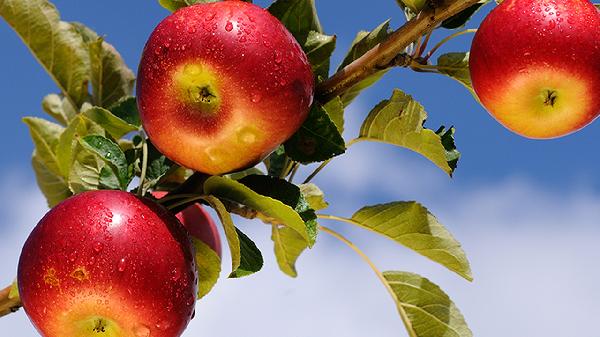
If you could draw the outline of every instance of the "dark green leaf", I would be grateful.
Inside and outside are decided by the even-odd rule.
[[[149,189],[154,187],[171,169],[174,165],[174,163],[157,150],[148,138],[147,142],[148,150],[148,161],[147,166],[146,177],[144,185],[144,189]]]
[[[261,253],[253,241],[237,228],[236,227],[237,234],[239,238],[240,242],[240,249],[241,257],[240,266],[233,272],[228,276],[231,278],[238,278],[250,275],[257,272],[262,268],[263,264],[263,258]]]
[[[35,57],[53,78],[61,90],[78,109],[88,97],[87,87],[90,79],[91,67],[86,45],[75,27],[68,23],[60,21],[59,14],[54,5],[45,0],[2,0],[0,4],[0,14],[16,32],[31,51]]]
[[[393,202],[379,205],[365,207],[356,212],[351,219],[357,225],[379,234],[407,247],[420,254],[442,265],[468,280],[472,280],[470,266],[465,254],[459,243],[435,217],[423,206],[415,202]]]
[[[316,10],[314,0],[277,0],[267,8],[270,13],[281,21],[287,28],[301,45],[305,45],[310,32],[311,30],[322,34],[323,32]]]
[[[399,5],[403,8],[408,8],[411,12],[416,14],[420,12],[426,5],[427,4],[427,0],[396,0]]]
[[[472,337],[472,333],[468,327],[462,314],[446,293],[442,291],[439,287],[427,279],[416,274],[406,272],[392,271],[388,271],[383,273],[384,278],[387,285],[391,290],[399,311],[406,315],[408,322],[409,335],[419,337]]]
[[[132,178],[129,171],[129,166],[125,154],[118,145],[110,139],[97,135],[89,135],[91,136],[86,136],[81,139],[81,144],[87,149],[100,156],[104,160],[112,165],[115,169],[116,176],[117,176],[122,190],[126,190],[128,185]]]
[[[422,155],[431,161],[451,176],[456,165],[456,158],[453,153],[449,158],[440,136],[433,131],[423,127],[427,116],[422,105],[409,96],[396,88],[391,98],[380,103],[371,111],[361,126],[360,135],[356,141],[374,141],[383,142],[407,148]],[[449,162],[452,162],[452,167]]]
[[[240,241],[237,230],[233,222],[229,213],[222,202],[217,197],[208,195],[202,199],[209,203],[216,212],[223,226],[225,235],[227,239],[232,259],[232,270],[231,274],[234,274],[241,264],[241,252]]]
[[[441,27],[448,29],[454,29],[459,28],[465,25],[476,12],[485,4],[490,0],[483,0],[482,2],[474,4],[461,12],[447,19],[442,22]]]
[[[220,275],[221,269],[221,260],[218,254],[202,241],[192,237],[192,241],[195,248],[195,260],[198,273],[198,299],[202,298],[208,294],[216,283]]]
[[[455,143],[454,136],[455,130],[454,126],[446,130],[444,126],[441,126],[436,132],[441,138],[442,144],[446,152],[446,158],[449,165],[453,171],[457,168],[457,164],[461,154],[457,149]]]
[[[284,144],[286,153],[291,159],[304,164],[323,161],[332,158],[345,152],[345,143],[337,128],[336,124],[331,120],[323,106],[315,102],[306,120],[297,132]]]
[[[342,134],[344,130],[344,105],[340,97],[336,97],[327,103],[323,107],[328,115],[335,124],[340,134]]]
[[[336,36],[330,36],[314,31],[310,31],[307,37],[307,39],[303,47],[312,66],[313,72],[317,77],[327,78],[329,74],[330,63],[330,59],[336,45]]]
[[[109,109],[113,114],[126,122],[131,125],[139,127],[141,126],[141,122],[139,112],[137,106],[136,97],[124,97],[117,102],[111,107]]]
[[[284,174],[287,167],[290,161],[289,157],[285,153],[285,149],[283,145],[280,145],[276,150],[267,157],[265,161],[265,165],[267,166],[268,174],[276,177],[280,177]]]

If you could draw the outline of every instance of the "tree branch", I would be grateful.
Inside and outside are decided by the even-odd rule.
[[[1,290],[0,291],[0,317],[7,315],[16,311],[22,306],[19,296],[13,297],[10,296],[12,285],[9,286]]]
[[[376,72],[393,66],[395,57],[404,52],[405,48],[425,33],[430,31],[443,21],[459,13],[465,9],[479,2],[481,0],[444,0],[435,1],[435,5],[427,7],[416,17],[409,21],[389,36],[387,40],[379,44],[357,59],[339,71],[330,78],[320,83],[316,89],[316,99],[323,104],[342,94],[358,83]]]

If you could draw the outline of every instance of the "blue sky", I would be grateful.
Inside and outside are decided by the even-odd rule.
[[[600,232],[600,160],[596,146],[600,128],[598,121],[578,133],[556,140],[538,141],[522,138],[504,129],[487,114],[461,85],[440,75],[416,73],[403,69],[394,69],[379,83],[368,90],[346,112],[346,139],[356,136],[361,121],[373,105],[390,96],[393,88],[398,87],[412,95],[424,105],[429,115],[428,126],[435,129],[441,124],[457,126],[457,145],[463,154],[454,178],[450,179],[426,160],[405,150],[382,144],[358,144],[334,162],[315,180],[325,191],[332,206],[328,213],[349,215],[363,205],[396,200],[418,200],[428,206],[462,243],[472,262],[475,281],[470,284],[403,248],[343,224],[326,223],[345,233],[365,249],[385,269],[418,271],[443,287],[461,308],[476,336],[567,336],[596,337],[589,324],[600,312],[596,305],[600,299],[596,286],[600,280],[597,264],[600,253],[597,243]],[[252,336],[400,336],[406,335],[392,303],[369,270],[344,247],[323,235],[316,247],[300,259],[298,279],[291,280],[277,272],[266,226],[239,220],[241,226],[259,245],[266,260],[265,269],[255,276],[240,280],[222,280],[197,310],[198,315],[184,336],[230,336],[236,333]],[[5,144],[0,176],[0,190],[5,197],[0,210],[0,283],[7,284],[13,279],[20,248],[30,230],[46,210],[43,198],[37,190],[29,162],[32,146],[26,127],[20,120],[25,115],[42,116],[40,102],[45,94],[57,92],[56,87],[10,28],[0,22],[0,39],[4,47],[0,57],[0,101],[4,103],[0,121],[0,143]],[[64,20],[83,22],[101,34],[120,51],[130,67],[135,70],[145,41],[153,28],[168,13],[153,1],[80,1],[56,0]],[[403,23],[403,15],[393,0],[363,1],[316,0],[325,32],[338,35],[338,49],[334,57],[334,65],[340,60],[358,30],[373,28],[390,17],[394,28]],[[0,319],[0,329],[22,337],[37,336],[23,313]],[[442,52],[467,51],[472,35],[465,35],[446,45]],[[473,29],[493,6],[487,5],[467,27]],[[433,36],[436,40],[451,32],[439,31]]]

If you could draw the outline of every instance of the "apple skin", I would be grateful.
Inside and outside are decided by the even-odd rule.
[[[194,204],[189,206],[182,211],[176,214],[176,216],[186,229],[191,236],[200,240],[206,244],[222,258],[222,249],[220,235],[218,231],[217,226],[210,215],[205,208],[198,204]],[[156,191],[151,194],[158,199],[163,197],[168,193],[163,191]]]
[[[600,113],[600,15],[595,7],[587,0],[505,0],[488,14],[482,23],[473,39],[469,63],[472,82],[476,93],[484,107],[503,125],[514,132],[526,137],[539,139],[560,137],[576,131],[591,123]]]
[[[306,118],[313,100],[314,78],[311,67],[303,50],[285,26],[263,8],[241,1],[225,1],[190,6],[180,9],[160,22],[145,45],[138,72],[137,93],[138,105],[143,125],[153,144],[168,157],[182,166],[213,175],[240,170],[255,165],[296,132]]]
[[[91,336],[114,337],[173,337],[180,336],[193,315],[197,291],[197,275],[193,255],[193,247],[187,233],[178,220],[165,209],[153,202],[123,191],[90,191],[69,198],[53,208],[43,217],[31,233],[23,248],[18,265],[18,286],[23,306],[32,323],[44,337],[87,337]]]

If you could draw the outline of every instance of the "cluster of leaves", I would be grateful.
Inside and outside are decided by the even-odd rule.
[[[313,183],[293,184],[292,179],[299,165],[321,163],[321,168],[353,144],[364,141],[382,142],[405,148],[420,154],[451,176],[460,156],[454,144],[454,128],[429,129],[424,126],[427,116],[423,106],[403,91],[395,89],[390,98],[382,101],[368,113],[356,137],[348,141],[344,140],[344,110],[360,93],[383,77],[389,69],[382,69],[328,102],[315,102],[306,121],[294,135],[264,161],[266,173],[257,168],[224,176],[204,177],[196,194],[178,197],[175,192],[167,197],[178,206],[192,202],[201,202],[214,208],[222,223],[232,257],[230,278],[243,277],[259,271],[263,264],[262,254],[253,241],[235,226],[231,213],[261,220],[271,226],[274,251],[280,270],[291,277],[297,276],[296,261],[303,252],[315,244],[319,231],[318,218],[340,220],[363,228],[392,240],[442,265],[468,280],[472,279],[469,264],[460,245],[425,207],[415,201],[399,201],[363,207],[348,218],[316,213],[328,207],[322,191]],[[25,118],[35,145],[32,162],[40,188],[51,206],[74,194],[89,190],[106,189],[127,190],[134,177],[140,177],[139,193],[157,189],[176,190],[192,172],[171,162],[155,149],[143,133],[133,93],[134,76],[117,51],[101,37],[82,24],[61,21],[57,9],[48,0],[3,0],[0,4],[0,14],[15,30],[57,84],[61,93],[45,96],[41,106],[55,121],[29,117]],[[461,314],[444,292],[428,280],[412,273],[393,271],[381,273],[375,269],[394,299],[411,336],[471,336],[470,332]],[[319,83],[329,78],[332,54],[336,46],[336,36],[324,33],[313,0],[277,0],[267,9],[286,26],[304,49]],[[221,262],[217,254],[200,241],[195,241],[200,281],[199,296],[205,296],[217,281],[221,270]],[[358,33],[337,71],[350,64],[390,36],[390,22],[386,21],[372,30]],[[434,69],[470,87],[468,75],[468,52],[440,55]],[[454,29],[462,26],[483,2],[444,22],[440,28]],[[160,4],[171,11],[197,3],[213,2],[217,0],[159,0]],[[397,0],[409,19],[431,3]]]

